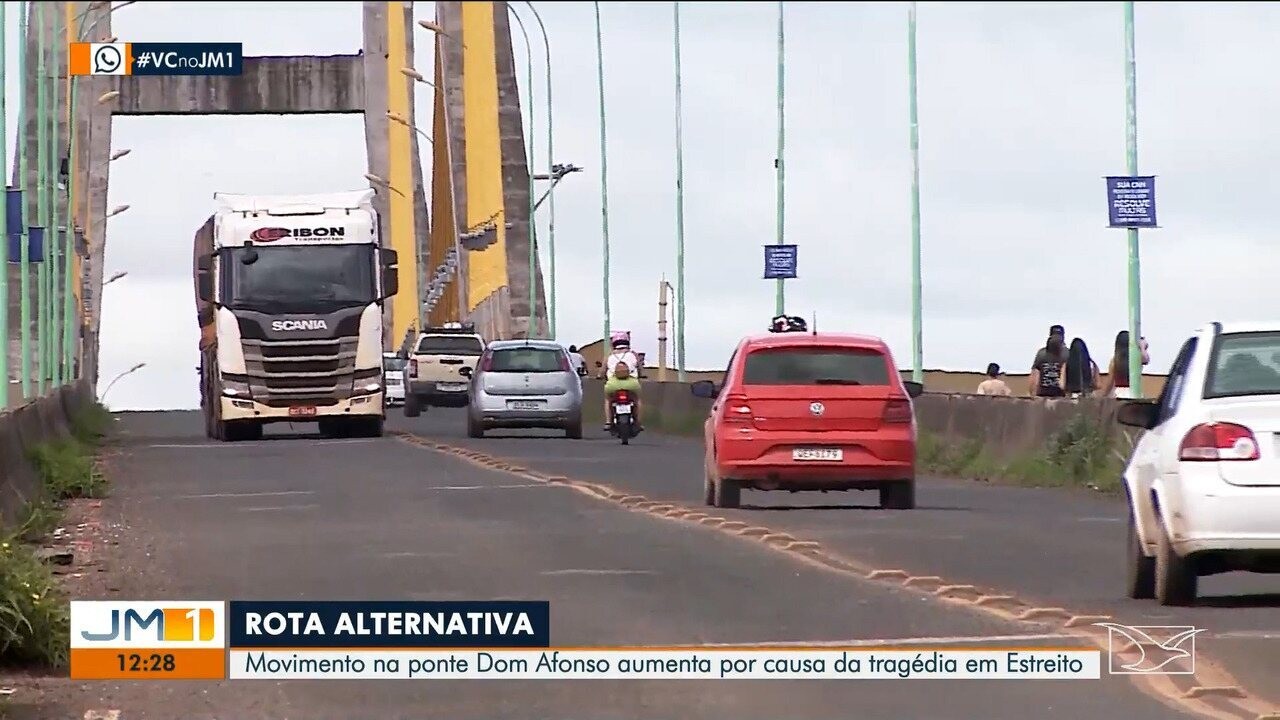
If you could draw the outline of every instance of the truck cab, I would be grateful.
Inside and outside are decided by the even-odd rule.
[[[440,327],[428,328],[419,335],[408,353],[408,361],[404,371],[405,400],[404,413],[406,417],[417,417],[423,408],[431,406],[463,407],[467,405],[470,380],[485,349],[486,343],[470,324],[450,323]]]
[[[222,441],[260,438],[265,424],[315,422],[323,436],[381,436],[384,427],[383,306],[398,290],[396,252],[381,245],[371,190],[290,196],[215,195],[221,205],[196,234],[194,253],[197,308],[201,329],[201,395],[208,437]]]

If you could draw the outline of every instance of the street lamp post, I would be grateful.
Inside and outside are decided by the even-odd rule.
[[[912,206],[911,232],[912,274],[912,334],[913,382],[923,383],[922,322],[922,288],[920,220],[919,165],[919,141],[918,137],[916,59],[916,3],[912,2],[909,7],[908,69],[909,87],[909,127],[912,170],[911,202]]]
[[[675,134],[676,156],[676,314],[675,320],[677,380],[681,383],[686,382],[685,347],[685,320],[684,215],[683,176],[682,107],[682,85],[680,31],[680,10],[678,1],[673,3],[673,11],[675,86]]]
[[[557,275],[556,264],[554,182],[548,193],[549,207],[548,245],[550,286],[548,297],[548,310],[549,334],[552,339],[557,338]],[[541,31],[544,43],[546,66],[547,122],[547,158],[548,174],[554,175],[555,171],[554,163],[552,81],[551,51],[546,27],[536,8],[530,0],[524,1],[532,12]]]
[[[1131,227],[1127,229],[1128,251],[1129,377],[1130,390],[1134,398],[1142,398],[1142,355],[1139,345],[1141,337],[1141,304],[1139,234],[1137,228]],[[1134,2],[1124,2],[1126,90],[1126,148],[1128,172],[1132,176],[1138,174],[1136,88],[1136,54],[1134,8]]]
[[[36,393],[44,395],[48,366],[49,323],[48,312],[48,249],[50,245],[47,206],[48,197],[47,178],[48,163],[46,97],[46,51],[44,3],[35,3],[33,8],[35,13],[37,58],[37,71],[35,77],[37,88],[37,108],[34,120],[37,128],[37,176],[36,187],[37,209],[37,225],[43,227],[44,237],[41,258],[37,268],[37,305],[36,312],[37,334],[37,376]]]
[[[778,122],[777,151],[775,163],[776,171],[776,241],[778,245],[784,244],[785,228],[784,218],[785,202],[785,183],[784,160],[785,138],[785,50],[784,5],[781,0],[778,4],[777,69],[777,118]],[[775,315],[783,315],[785,306],[785,280],[778,277],[776,288]]]
[[[601,21],[599,2],[593,2],[594,9],[597,53],[597,66],[599,97],[599,113],[601,168],[602,259],[603,271],[603,322],[602,347],[607,348],[611,326],[610,310],[609,265],[610,255],[608,220],[606,113],[605,106],[603,49]]]
[[[526,165],[528,180],[528,284],[528,337],[538,337],[538,327],[536,311],[537,286],[536,263],[536,222],[534,216],[535,201],[534,176],[533,169],[535,162],[535,96],[533,82],[532,47],[527,30],[519,14],[509,2],[507,8],[510,16],[514,18],[525,42],[527,67],[528,123],[527,158]]]
[[[142,362],[137,364],[130,368],[120,373],[114,378],[110,382],[99,397],[100,402],[104,400],[114,384],[124,377],[129,375],[145,367],[146,363]]]
[[[29,164],[27,139],[28,133],[27,123],[29,114],[26,89],[26,39],[29,29],[29,16],[28,3],[19,3],[20,50],[18,54],[18,75],[24,82],[19,94],[19,125],[18,180],[17,185],[22,191],[22,221],[20,225],[19,252],[20,336],[20,386],[23,400],[30,398],[32,393],[31,378],[31,326],[29,249],[30,245],[29,227],[29,199],[32,189],[28,179]]]

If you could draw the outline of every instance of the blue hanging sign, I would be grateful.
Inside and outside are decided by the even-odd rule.
[[[1107,176],[1106,180],[1109,215],[1109,226],[1113,228],[1157,228],[1155,186],[1155,176]]]
[[[793,244],[785,245],[775,245],[764,245],[764,279],[793,279],[797,277],[798,254],[798,246]]]
[[[22,189],[7,188],[6,197],[6,220],[7,226],[5,235],[19,235],[24,224],[23,211],[23,193]],[[15,257],[12,253],[9,257]]]

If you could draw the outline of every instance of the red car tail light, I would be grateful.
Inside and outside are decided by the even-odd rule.
[[[908,424],[912,422],[913,416],[912,407],[909,400],[899,399],[890,399],[886,405],[882,417],[882,422],[886,424]]]
[[[564,354],[560,354],[558,357],[558,365],[560,370],[566,372],[572,372],[573,370],[568,356]]]
[[[492,353],[485,353],[479,362],[479,369],[483,372],[491,371],[492,367]]]
[[[1218,461],[1257,460],[1260,456],[1257,440],[1249,428],[1231,423],[1205,423],[1193,427],[1182,440],[1179,451],[1179,459],[1183,461]]]
[[[732,423],[741,423],[748,424],[753,421],[753,413],[751,408],[745,395],[730,395],[726,398],[724,416],[725,422]]]
[[[410,359],[409,364],[409,374],[416,377],[418,374],[418,361]]]

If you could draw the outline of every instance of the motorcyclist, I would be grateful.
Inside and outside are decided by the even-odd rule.
[[[639,357],[630,349],[630,333],[623,331],[611,332],[610,341],[612,351],[603,364],[605,370],[606,388],[609,381],[615,378],[617,366],[621,363],[626,365],[628,369],[628,375],[637,378],[639,374]],[[607,389],[604,395],[604,416],[606,420],[604,431],[608,431],[612,428],[610,395]],[[639,393],[637,388],[635,393],[637,407],[639,403]],[[640,426],[637,418],[635,427],[639,430]],[[634,380],[638,385],[638,379]]]
[[[631,375],[630,368],[626,362],[617,362],[614,367],[611,376],[605,383],[604,390],[606,401],[606,428],[611,427],[614,419],[612,415],[613,406],[609,400],[617,391],[627,391],[633,399],[632,404],[632,418],[638,431],[640,427],[640,401],[639,397],[641,386],[639,380]]]

